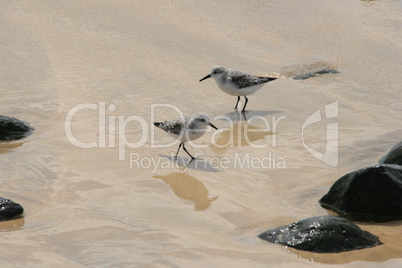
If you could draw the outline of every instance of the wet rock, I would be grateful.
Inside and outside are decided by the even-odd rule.
[[[303,80],[320,75],[325,74],[335,74],[340,73],[336,70],[332,69],[322,69],[320,70],[316,70],[308,72],[304,74],[294,76],[293,79],[298,80]]]
[[[3,221],[11,219],[16,217],[22,214],[23,212],[23,207],[19,204],[12,201],[11,200],[0,197],[0,221]]]
[[[380,159],[379,163],[382,164],[391,164],[402,165],[402,142],[400,142],[391,149],[385,156]]]
[[[31,134],[34,129],[33,127],[32,127],[27,123],[21,120],[12,117],[4,116],[0,115],[0,141],[17,140],[21,139]]]
[[[335,253],[373,247],[382,244],[377,237],[367,232],[362,230],[355,224],[341,217],[329,215],[324,216],[314,217],[295,222],[288,225],[269,230],[260,234],[258,237],[269,242],[280,244],[301,250],[319,253]]]
[[[286,67],[282,73],[282,76],[293,79],[298,80],[304,80],[309,78],[318,76],[324,74],[336,74],[340,72],[336,70],[336,68],[330,63],[322,60],[318,60],[312,62]]]
[[[322,207],[336,212],[340,215],[352,220],[361,221],[365,221],[382,222],[402,219],[402,166],[394,165],[381,165],[379,166],[374,166],[362,169],[345,175],[336,181],[330,189],[328,193],[322,197],[319,201]]]

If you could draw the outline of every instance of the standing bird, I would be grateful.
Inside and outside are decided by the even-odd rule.
[[[192,159],[196,159],[187,151],[184,144],[186,141],[190,141],[195,140],[201,137],[206,131],[208,125],[216,129],[217,129],[210,121],[208,115],[201,113],[196,113],[196,114],[184,117],[169,121],[159,122],[154,122],[155,126],[165,131],[170,135],[175,138],[180,140],[181,142],[175,156],[176,159],[180,149],[182,146],[184,150]]]
[[[215,79],[218,87],[227,94],[237,96],[237,100],[236,104],[234,108],[237,112],[237,107],[240,100],[240,96],[244,96],[245,102],[242,112],[244,114],[248,99],[246,96],[254,93],[262,87],[266,83],[270,81],[276,80],[278,78],[274,78],[255,76],[245,72],[230,69],[220,66],[215,66],[211,71],[211,73],[206,76],[198,81],[200,82],[211,77]]]

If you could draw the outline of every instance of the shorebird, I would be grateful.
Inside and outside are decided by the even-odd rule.
[[[170,121],[158,122],[154,122],[155,126],[165,131],[170,135],[175,138],[180,140],[181,142],[175,156],[176,159],[180,149],[182,146],[184,150],[191,158],[191,159],[195,159],[187,150],[185,147],[185,142],[195,140],[201,137],[205,133],[208,126],[217,129],[210,121],[208,115],[201,113],[196,113],[196,114],[176,119]]]
[[[276,80],[278,78],[274,78],[257,76],[241,71],[229,69],[221,66],[217,66],[212,69],[210,74],[199,80],[199,82],[212,77],[215,81],[217,85],[221,90],[230,95],[237,96],[237,100],[236,104],[234,108],[237,112],[237,107],[241,96],[244,96],[245,102],[242,111],[244,113],[249,98],[245,97],[254,93],[258,90],[266,83],[270,81]]]

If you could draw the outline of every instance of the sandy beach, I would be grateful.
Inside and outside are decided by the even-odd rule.
[[[336,254],[319,254],[300,251],[262,241],[256,237],[263,231],[309,217],[332,214],[319,206],[318,201],[338,178],[349,172],[375,164],[402,138],[402,69],[402,2],[389,0],[377,1],[299,1],[295,0],[243,1],[75,1],[17,1],[0,2],[0,74],[1,114],[25,120],[35,127],[34,133],[21,141],[0,142],[0,176],[2,184],[0,195],[19,203],[25,208],[24,217],[0,223],[0,266],[6,267],[318,267],[341,264],[347,267],[400,267],[402,263],[402,225],[400,221],[379,224],[357,223],[359,227],[377,236],[385,244],[373,248]],[[199,82],[216,64],[258,75],[279,77],[249,97],[245,119],[232,111],[237,99],[220,90],[212,79]],[[168,120],[198,112],[206,113],[218,130],[211,130],[186,148],[199,159],[188,164],[188,155],[181,150],[178,161],[173,158],[179,144],[171,137],[153,126],[153,122]],[[301,80],[293,79],[296,75],[321,68],[338,71]]]

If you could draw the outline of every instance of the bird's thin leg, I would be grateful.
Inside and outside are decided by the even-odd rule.
[[[246,112],[245,111],[246,106],[248,101],[248,99],[245,95],[244,97],[245,98],[245,102],[244,106],[242,110],[242,113]]]
[[[183,144],[183,148],[186,153],[192,158],[190,159],[195,159],[195,157],[194,157],[189,153],[185,147],[184,143],[181,144]]]
[[[191,163],[195,160],[195,158],[191,158],[188,162],[185,167],[187,169]]]
[[[236,104],[234,108],[234,109],[237,113],[237,107],[240,100],[240,96],[239,95],[236,103]]]
[[[177,156],[182,145],[183,145],[184,148],[183,142],[181,142],[178,148],[177,152],[175,156],[175,159],[177,159]]]
[[[247,124],[247,121],[246,114],[243,112],[240,114],[243,115],[244,120]]]

